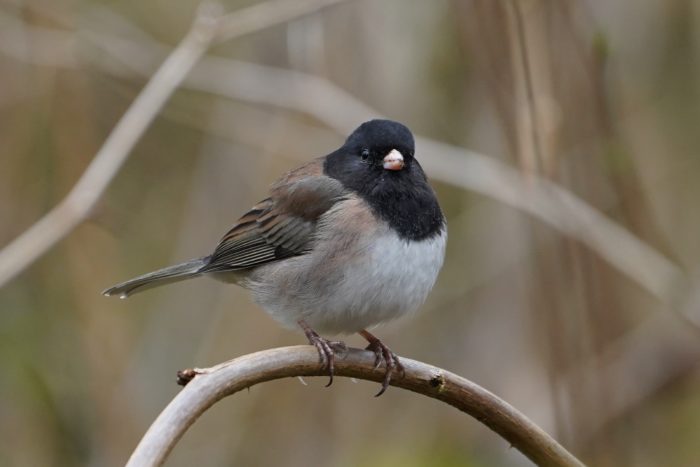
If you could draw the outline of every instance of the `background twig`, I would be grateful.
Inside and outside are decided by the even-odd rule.
[[[191,30],[155,73],[115,127],[82,176],[66,197],[54,208],[29,229],[0,251],[0,287],[37,259],[84,220],[127,158],[134,146],[172,93],[178,86],[187,73],[206,50],[213,37],[214,30],[209,23],[212,19],[203,12],[197,19]]]
[[[170,53],[114,128],[84,173],[66,197],[57,206],[21,235],[0,251],[0,287],[17,275],[70,232],[87,217],[138,141],[171,95],[212,43],[219,43],[317,11],[326,6],[338,3],[343,0],[271,0],[221,17],[217,4],[203,3],[192,28],[176,48]]]
[[[678,290],[686,281],[683,271],[667,257],[561,185],[531,173],[525,175],[494,157],[421,136],[416,137],[418,149],[425,156],[420,159],[431,178],[483,194],[532,215],[562,233],[583,243],[616,268],[665,303],[672,303]],[[282,108],[310,115],[342,134],[348,134],[360,121],[383,116],[380,112],[326,79],[302,72],[218,57],[204,57],[182,82],[183,87],[232,99]],[[102,53],[93,55],[94,63],[114,73],[114,60],[123,65],[120,72],[129,71],[146,77],[152,73],[153,65],[168,49],[154,41],[138,42],[103,31],[89,35],[90,40],[112,60],[105,61]],[[2,258],[0,254],[0,286],[2,282]],[[251,16],[258,19],[260,11]],[[696,323],[691,316],[690,323]]]
[[[161,465],[180,438],[202,413],[224,397],[263,382],[288,377],[325,375],[319,364],[317,351],[312,346],[295,346],[267,350],[243,356],[208,369],[196,370],[198,374],[175,398],[158,417],[143,438],[127,463],[127,467],[140,467]],[[486,390],[468,380],[437,367],[402,357],[402,362],[405,367],[405,376],[394,378],[390,385],[412,391],[447,403],[472,416],[493,430],[538,465],[555,466],[580,466],[584,465],[546,433],[516,409]],[[383,377],[383,369],[374,369],[374,357],[371,352],[350,348],[346,355],[336,361],[336,375],[363,379],[380,382]]]
[[[631,9],[608,2],[520,0],[543,161],[534,163],[521,48],[509,0],[419,1],[376,0],[341,5],[217,47],[197,63],[155,119],[86,220],[0,292],[0,362],[6,369],[0,391],[0,442],[1,462],[17,465],[122,465],[155,415],[174,395],[151,382],[168,378],[179,365],[220,361],[254,348],[287,345],[292,338],[251,303],[243,290],[202,280],[140,296],[129,303],[106,301],[96,292],[133,273],[203,254],[234,216],[249,207],[278,174],[333,147],[361,120],[383,115],[406,122],[419,136],[420,161],[436,188],[450,224],[449,250],[441,276],[422,313],[405,325],[388,325],[381,333],[405,352],[470,376],[522,410],[561,443],[594,465],[694,465],[699,453],[686,428],[697,423],[699,340],[695,330],[666,312],[675,309],[700,321],[695,271],[700,263],[697,166],[698,133],[692,123],[697,107],[693,34],[698,22],[685,2],[646,2]],[[200,0],[186,0],[176,9],[162,2],[123,2],[116,7],[61,1],[5,1],[0,7],[0,243],[5,246],[65,198],[133,100],[185,34]],[[309,391],[292,379],[258,387],[241,403],[219,405],[178,443],[177,459],[182,465],[280,464],[292,466],[351,464],[452,464],[456,461],[518,466],[528,462],[516,449],[503,449],[499,437],[475,424],[442,403],[409,404],[415,395],[399,390],[367,411],[356,410],[357,385],[341,383],[331,391]],[[389,424],[398,443],[381,442]]]

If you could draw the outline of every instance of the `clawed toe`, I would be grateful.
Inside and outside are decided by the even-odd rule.
[[[375,355],[375,361],[374,368],[377,369],[381,366],[382,362],[385,364],[386,370],[380,391],[374,396],[376,397],[380,396],[385,392],[389,385],[391,380],[392,374],[398,371],[402,377],[405,376],[405,370],[397,355],[393,352],[377,338],[368,332],[364,330],[359,333],[370,343],[366,348],[366,350],[371,350]]]
[[[358,333],[365,338],[369,343],[365,350],[371,350],[375,355],[374,369],[377,369],[384,363],[386,369],[380,390],[374,397],[381,396],[387,389],[391,381],[392,375],[398,372],[402,378],[405,376],[405,370],[398,356],[377,338],[366,330],[363,330]],[[343,353],[347,350],[347,346],[343,342],[331,341],[322,337],[307,324],[304,320],[300,320],[298,323],[304,331],[309,343],[317,349],[322,367],[325,371],[327,368],[329,375],[329,381],[326,387],[330,386],[333,382],[335,366],[335,357],[337,353]]]
[[[336,353],[344,353],[347,349],[345,342],[335,341],[331,341],[322,337],[303,321],[298,322],[305,333],[310,345],[315,346],[318,351],[323,370],[327,369],[329,374],[329,381],[326,385],[328,388],[333,382],[334,373],[335,367],[335,357]]]
[[[325,387],[330,386],[333,382],[335,363],[335,353],[330,341],[319,336],[317,335],[309,337],[309,343],[315,346],[319,354],[319,356],[323,369],[327,369],[329,373],[329,380]]]

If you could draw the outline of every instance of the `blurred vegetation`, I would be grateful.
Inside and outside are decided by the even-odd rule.
[[[534,86],[541,151],[528,157],[523,129],[522,68],[511,0],[358,0],[215,47],[211,54],[324,76],[391,118],[406,122],[416,133],[470,148],[559,182],[693,274],[699,262],[700,122],[699,37],[700,3],[690,0],[632,3],[597,0],[519,1]],[[0,466],[122,465],[152,420],[176,393],[175,372],[184,367],[207,365],[264,348],[305,342],[300,334],[280,329],[240,289],[202,280],[156,290],[125,301],[105,299],[99,292],[110,284],[174,262],[207,253],[235,218],[263,196],[269,183],[285,170],[336,147],[344,139],[321,122],[293,112],[183,89],[177,92],[139,144],[89,220],[0,292]],[[398,353],[449,369],[471,379],[508,400],[592,466],[692,466],[700,460],[700,338],[663,305],[586,248],[506,205],[435,181],[451,229],[447,263],[423,313],[412,320],[382,327],[378,332]],[[0,8],[0,246],[9,243],[65,195],[146,81],[128,74],[130,64],[113,61],[97,47],[94,38],[106,34],[139,42],[148,38],[173,46],[187,32],[197,1],[5,0]],[[444,466],[528,465],[527,460],[477,422],[441,404],[393,389],[374,400],[375,385],[340,379],[328,390],[318,380],[272,382],[220,403],[191,429],[173,453],[169,465],[402,466]],[[226,0],[227,11],[256,2]]]

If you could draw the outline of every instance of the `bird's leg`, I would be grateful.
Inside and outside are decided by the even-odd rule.
[[[369,345],[365,348],[374,352],[375,356],[375,369],[379,368],[383,360],[386,367],[386,373],[380,391],[374,396],[377,397],[383,394],[386,390],[391,380],[391,377],[395,370],[398,370],[402,375],[406,374],[404,368],[397,355],[393,352],[379,339],[366,330],[363,330],[358,333],[369,342]]]
[[[315,346],[318,352],[323,368],[328,369],[330,378],[326,387],[330,386],[333,383],[335,355],[336,351],[343,351],[347,350],[347,346],[343,342],[337,341],[331,341],[322,337],[315,331],[303,320],[299,320],[298,323],[303,330],[309,342],[309,344]]]

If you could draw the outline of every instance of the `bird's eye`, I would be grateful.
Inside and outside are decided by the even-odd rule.
[[[361,158],[364,162],[365,161],[369,158],[370,154],[370,153],[369,149],[366,149],[366,148],[362,150],[361,154]]]

